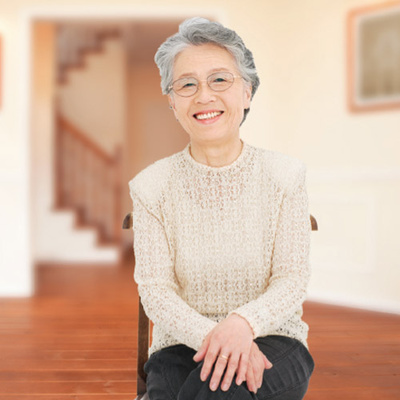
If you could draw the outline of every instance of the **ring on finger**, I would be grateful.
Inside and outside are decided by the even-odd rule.
[[[221,354],[220,353],[219,357],[227,361],[229,360],[229,356],[228,356]]]

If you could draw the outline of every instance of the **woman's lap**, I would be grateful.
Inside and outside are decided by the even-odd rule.
[[[255,339],[260,349],[267,357],[273,365],[272,369],[264,371],[263,385],[257,392],[258,399],[262,400],[266,399],[283,400],[292,400],[302,399],[308,387],[309,380],[314,368],[314,362],[307,348],[298,340],[282,336],[271,336],[257,339]]]
[[[189,375],[198,365],[192,358],[196,352],[192,349],[184,345],[176,345],[161,350],[153,354],[145,365],[145,371],[147,374],[147,391],[151,400],[166,399],[176,399],[181,388]]]
[[[151,356],[144,369],[148,375],[147,380],[147,387],[150,400],[229,400],[262,400],[266,399],[283,400],[299,400],[303,398],[308,386],[308,382],[314,367],[313,360],[307,349],[297,340],[282,336],[267,336],[267,337],[255,339],[260,349],[272,363],[273,367],[269,370],[265,370],[263,384],[256,394],[249,392],[245,382],[238,387],[234,382],[226,393],[219,389],[215,392],[209,391],[209,380],[202,382],[200,378],[201,363],[195,363],[192,358],[196,352],[183,345],[173,346],[159,351]]]

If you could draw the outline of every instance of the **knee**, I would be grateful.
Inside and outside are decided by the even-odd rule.
[[[200,377],[202,365],[202,362],[193,370],[190,373],[181,387],[180,392],[179,390],[178,400],[187,400],[192,399],[190,400],[196,399],[199,393],[204,391],[208,387],[210,380],[210,376],[206,381],[202,381]]]
[[[261,398],[266,397],[277,400],[282,399],[302,400],[307,390],[310,378],[314,368],[314,364],[311,355],[309,361],[307,358],[309,353],[308,353],[307,349],[301,357],[295,352],[292,356],[274,363],[274,365],[271,369],[264,372],[263,384],[260,390],[260,394]],[[303,349],[301,346],[298,351],[303,353]]]
[[[222,391],[219,386],[216,391],[212,391],[209,386],[210,385],[211,373],[205,382],[201,380],[200,375],[202,364],[200,364],[197,368],[190,373],[179,393],[178,400],[217,400],[230,399],[251,400],[254,398],[247,389],[245,383],[239,386],[233,381],[230,387],[227,391]]]

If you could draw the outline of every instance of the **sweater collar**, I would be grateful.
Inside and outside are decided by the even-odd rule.
[[[188,144],[182,152],[182,154],[186,162],[187,162],[195,169],[201,171],[208,172],[221,173],[227,171],[233,171],[241,168],[244,162],[245,163],[249,156],[251,147],[246,142],[242,141],[243,145],[242,150],[238,157],[230,164],[220,167],[214,167],[201,163],[197,161],[191,156],[190,149],[190,144]]]

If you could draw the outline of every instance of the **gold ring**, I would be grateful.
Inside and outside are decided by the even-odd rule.
[[[229,357],[221,354],[221,355],[218,356],[226,360],[229,360]]]

